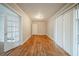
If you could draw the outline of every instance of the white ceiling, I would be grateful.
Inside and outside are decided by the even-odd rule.
[[[29,17],[33,20],[46,20],[52,16],[60,9],[66,4],[63,3],[18,3],[17,5],[26,13],[28,13],[26,14],[30,16]]]

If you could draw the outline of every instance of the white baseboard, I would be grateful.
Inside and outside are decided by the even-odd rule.
[[[47,34],[46,34],[50,39],[54,40],[54,38]]]
[[[47,35],[45,34],[31,34],[34,35]]]
[[[21,44],[22,45],[32,36],[30,35],[27,37],[26,38]]]

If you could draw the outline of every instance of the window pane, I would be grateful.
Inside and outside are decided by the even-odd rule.
[[[12,33],[7,33],[8,40],[11,40],[12,38]]]
[[[9,32],[13,31],[12,30],[11,26],[10,28],[9,26],[7,30],[9,31],[7,32]]]
[[[16,26],[15,31],[19,31],[19,27],[17,27]]]

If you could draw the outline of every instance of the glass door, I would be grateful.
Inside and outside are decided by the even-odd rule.
[[[21,27],[21,22],[20,24],[21,19],[19,15],[15,12],[3,4],[0,4],[0,41],[5,43],[1,43],[0,45],[2,46],[2,44],[4,45],[3,48],[4,46],[4,51],[7,51],[18,46],[21,42],[21,35],[20,37],[21,33],[21,29],[20,31]],[[2,24],[2,25],[1,26],[1,24]]]
[[[74,20],[74,33],[73,36],[74,34],[73,45],[73,55],[79,56],[79,4],[77,4],[76,8],[75,6],[74,17],[75,15]]]
[[[77,6],[76,14],[76,18],[77,22],[76,20],[77,30],[77,34],[76,32],[77,38],[77,54],[79,57],[79,3]]]
[[[4,52],[4,16],[2,15],[0,15],[0,54]]]
[[[11,16],[7,16],[7,40],[8,42],[12,42],[19,41],[19,18],[16,16],[9,15]]]
[[[20,18],[21,17],[10,14],[8,14],[6,17],[5,24],[6,22],[5,29],[6,29],[5,32],[6,30],[5,37],[5,51],[7,51],[13,48],[18,46],[19,45],[21,40],[20,39]]]

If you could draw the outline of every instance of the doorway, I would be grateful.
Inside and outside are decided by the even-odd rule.
[[[38,24],[32,24],[32,35],[37,35],[38,33]]]

